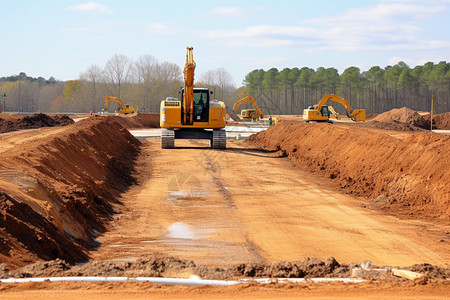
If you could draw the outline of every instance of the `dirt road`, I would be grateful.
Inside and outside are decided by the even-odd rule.
[[[327,183],[323,178],[300,171],[290,161],[276,153],[247,149],[239,142],[230,140],[227,151],[211,150],[198,141],[177,141],[177,149],[160,149],[159,140],[150,138],[143,145],[139,165],[142,183],[128,191],[122,198],[124,206],[117,208],[122,211],[111,224],[111,228],[105,235],[98,238],[102,243],[98,250],[90,253],[93,259],[116,259],[133,260],[155,252],[163,252],[179,258],[191,259],[200,264],[223,265],[245,262],[273,262],[302,260],[307,257],[327,258],[333,256],[340,262],[359,262],[369,260],[375,264],[401,266],[424,262],[447,266],[450,259],[447,243],[440,237],[450,231],[450,226],[433,224],[421,221],[401,220],[362,208],[364,200],[342,194]]]

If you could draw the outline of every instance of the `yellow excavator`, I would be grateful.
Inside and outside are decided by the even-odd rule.
[[[124,114],[130,114],[135,112],[134,108],[129,107],[129,105],[125,105],[121,100],[115,97],[107,96],[106,95],[105,102],[105,110],[107,109],[109,101],[114,101],[118,102],[121,106],[122,107],[115,111],[115,113]]]
[[[175,139],[205,139],[210,141],[210,148],[222,149],[226,149],[226,133],[224,129],[226,125],[226,117],[225,104],[221,101],[215,100],[211,100],[213,92],[206,88],[194,88],[194,74],[196,65],[193,59],[193,47],[187,47],[186,61],[184,69],[184,87],[180,92],[181,96],[179,100],[170,96],[161,102],[160,111],[161,143],[161,148],[174,148],[174,143]]]
[[[235,103],[233,107],[233,112],[235,112],[236,113],[240,105],[241,105],[247,102],[251,101],[254,107],[254,109],[245,109],[241,110],[241,114],[240,117],[245,120],[256,119],[257,119],[263,116],[264,114],[263,110],[259,110],[256,102],[254,98],[250,96],[246,96]]]
[[[303,120],[306,122],[312,122],[310,121],[319,122],[330,122],[330,115],[332,112],[336,116],[340,116],[332,109],[328,106],[324,104],[328,101],[333,101],[341,104],[345,107],[347,112],[347,116],[351,119],[356,122],[361,121],[365,121],[365,109],[351,109],[349,101],[342,97],[332,94],[328,94],[323,97],[318,104],[309,107],[303,110]]]
[[[335,111],[335,110],[332,106],[328,106],[328,108],[331,114],[335,116],[334,117],[338,120],[341,118],[339,113]]]

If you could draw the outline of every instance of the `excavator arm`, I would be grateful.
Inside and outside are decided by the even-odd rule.
[[[187,49],[186,59],[186,63],[184,69],[184,95],[183,99],[184,103],[184,124],[193,124],[193,115],[194,93],[194,81],[195,63],[193,59],[193,47],[188,46]]]
[[[119,99],[115,97],[107,96],[106,95],[105,102],[105,109],[106,111],[109,101],[110,100],[115,101],[119,103],[122,107],[124,110],[126,107],[125,103],[124,105],[123,102]]]
[[[254,98],[250,96],[247,96],[239,100],[234,104],[233,109],[234,112],[237,112],[239,106],[247,102],[251,101],[255,109],[255,113],[256,117],[262,116],[264,114],[262,110],[259,110],[259,109],[256,102]]]
[[[119,103],[119,105],[121,105],[123,114],[124,113],[133,113],[134,111],[134,109],[129,107],[122,102],[119,98],[108,96],[106,96],[105,99],[105,110],[107,109],[109,101],[114,101]]]
[[[333,101],[339,103],[345,107],[347,112],[347,116],[353,120],[354,121],[365,121],[365,110],[361,109],[357,109],[353,110],[351,109],[349,101],[342,97],[332,94],[328,94],[323,97],[317,105],[317,110],[320,111],[322,106],[328,101]]]

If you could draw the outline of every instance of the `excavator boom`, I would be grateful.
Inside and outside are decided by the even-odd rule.
[[[251,101],[254,107],[254,111],[252,110],[243,110],[241,111],[241,115],[243,118],[247,118],[256,119],[264,115],[264,112],[258,108],[257,104],[254,98],[250,96],[247,96],[239,100],[234,104],[233,109],[234,112],[237,112],[239,106],[247,102]]]
[[[308,122],[311,121],[329,121],[330,116],[330,112],[336,115],[336,113],[332,107],[324,105],[327,101],[331,101],[336,102],[342,104],[346,108],[347,116],[354,121],[365,121],[365,109],[357,109],[353,110],[351,109],[349,101],[342,97],[332,94],[328,94],[321,98],[318,104],[303,111],[303,119]]]
[[[193,59],[193,47],[188,46],[187,48],[186,61],[184,69],[184,100],[183,98],[184,104],[184,124],[193,124],[193,115],[194,93],[194,81],[195,63]]]
[[[119,98],[108,96],[106,96],[105,99],[105,111],[107,108],[110,100],[113,101],[117,102],[120,104],[122,108],[116,111],[116,113],[122,113],[126,114],[133,113],[135,112],[133,108],[129,107],[129,106],[124,104]]]

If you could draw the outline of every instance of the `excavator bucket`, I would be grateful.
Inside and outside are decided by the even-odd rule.
[[[354,121],[359,122],[364,122],[366,120],[365,111],[364,109],[356,109],[352,111],[351,119]]]

